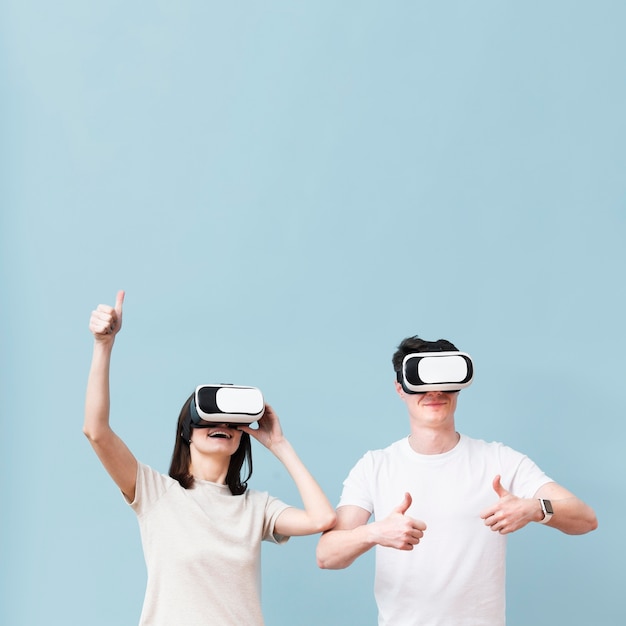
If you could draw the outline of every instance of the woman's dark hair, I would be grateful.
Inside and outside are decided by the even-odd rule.
[[[440,339],[436,341],[427,341],[422,339],[416,335],[404,339],[399,345],[392,358],[393,367],[395,372],[399,373],[402,368],[402,364],[405,356],[412,353],[431,352],[458,351],[454,344],[444,339]]]
[[[175,444],[169,471],[169,476],[177,480],[181,486],[188,489],[194,485],[194,479],[189,470],[191,462],[191,455],[189,445],[191,433],[191,425],[190,404],[193,398],[193,393],[183,405],[177,423]],[[250,437],[247,433],[242,432],[240,444],[237,450],[231,457],[226,478],[226,483],[233,495],[242,495],[246,490],[248,481],[252,474],[252,457]],[[249,470],[246,477],[242,482],[241,473],[244,462]]]

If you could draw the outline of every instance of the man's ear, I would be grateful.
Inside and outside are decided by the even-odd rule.
[[[396,391],[401,398],[404,398],[404,391],[401,384],[396,380],[394,383]]]

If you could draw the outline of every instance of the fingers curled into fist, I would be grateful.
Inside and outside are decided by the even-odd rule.
[[[116,326],[116,316],[115,311],[112,307],[105,305],[99,305],[96,310],[92,311],[89,325],[91,332],[95,335],[113,334]]]
[[[109,305],[101,304],[91,313],[89,328],[96,339],[102,339],[116,334],[121,329],[122,321],[122,306],[124,293],[119,291],[116,301],[115,307]]]

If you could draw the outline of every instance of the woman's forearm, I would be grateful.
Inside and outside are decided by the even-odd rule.
[[[85,402],[85,409],[83,429],[84,434],[93,442],[109,431],[110,398],[109,375],[113,341],[105,342],[95,340],[94,344],[91,365],[88,378]]]
[[[333,526],[336,518],[334,510],[323,491],[299,457],[289,442],[284,438],[279,442],[274,443],[270,449],[283,464],[293,479],[303,501],[305,518],[301,520],[302,528],[296,528],[291,534],[310,534],[324,531]]]

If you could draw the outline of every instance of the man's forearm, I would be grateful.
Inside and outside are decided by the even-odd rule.
[[[319,541],[316,553],[318,566],[323,569],[342,569],[348,567],[360,556],[372,548],[375,544],[371,537],[368,525],[362,525],[350,530],[332,530],[323,534]]]
[[[551,499],[552,506],[554,510],[552,518],[546,525],[553,527],[567,534],[576,535],[584,534],[597,528],[597,518],[592,508],[576,497],[574,496],[564,499]]]

